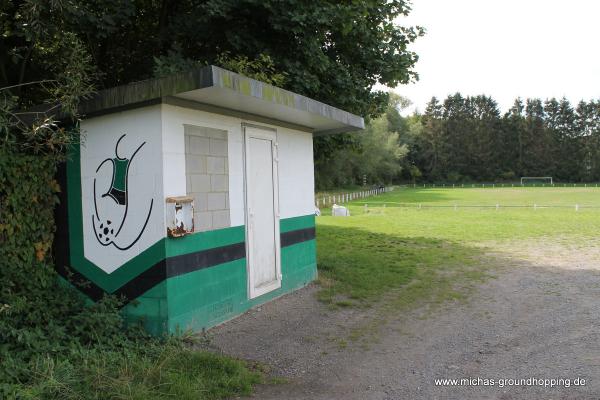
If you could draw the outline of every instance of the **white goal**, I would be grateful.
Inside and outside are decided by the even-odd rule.
[[[521,177],[521,185],[523,185],[527,183],[549,183],[551,186],[553,183],[553,178],[551,177]]]

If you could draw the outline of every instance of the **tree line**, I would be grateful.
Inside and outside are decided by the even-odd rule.
[[[400,110],[409,104],[408,100],[393,96],[384,115],[371,121],[364,133],[359,134],[358,145],[338,152],[334,161],[317,165],[317,187],[348,186],[362,183],[366,174],[368,183],[413,182],[465,182],[514,181],[523,176],[551,176],[558,182],[600,182],[600,100],[580,101],[575,107],[566,98],[541,100],[536,98],[516,99],[512,107],[503,115],[493,97],[484,95],[466,96],[456,93],[441,101],[433,97],[422,114],[416,113],[407,117],[401,116]]]

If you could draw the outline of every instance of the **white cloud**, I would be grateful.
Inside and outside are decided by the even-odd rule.
[[[481,0],[413,0],[413,12],[408,17],[398,18],[399,25],[421,25],[427,29],[427,34],[410,47],[421,57],[415,68],[421,79],[415,84],[398,86],[394,91],[412,100],[417,109],[423,110],[427,101],[434,95],[440,99],[458,91],[465,95],[488,94],[498,101],[502,111],[506,110],[517,96],[546,98],[566,96],[573,104],[582,99],[600,98],[600,3],[595,0],[505,0],[501,1]]]

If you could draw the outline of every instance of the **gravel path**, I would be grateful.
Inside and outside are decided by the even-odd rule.
[[[345,399],[596,399],[600,398],[600,251],[596,249],[568,249],[559,244],[540,252],[538,243],[520,244],[520,255],[496,255],[503,263],[494,278],[481,285],[467,303],[449,304],[433,312],[426,312],[424,307],[397,316],[378,328],[364,331],[362,337],[368,344],[347,339],[355,329],[368,326],[375,312],[367,310],[330,311],[314,299],[315,287],[311,286],[267,304],[210,331],[211,345],[227,354],[271,365],[273,375],[286,378],[287,383],[259,386],[253,399]],[[585,386],[557,387],[552,388],[519,386],[483,386],[441,387],[433,385],[436,378],[473,378],[478,379],[555,378],[585,379]]]

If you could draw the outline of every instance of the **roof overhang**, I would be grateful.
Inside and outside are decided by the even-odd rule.
[[[80,105],[79,112],[85,117],[111,113],[152,104],[164,103],[193,108],[265,122],[277,123],[313,132],[316,135],[336,134],[364,129],[364,121],[361,117],[312,99],[244,76],[215,66],[208,66],[165,77],[137,82],[100,91],[91,98],[83,101]]]

